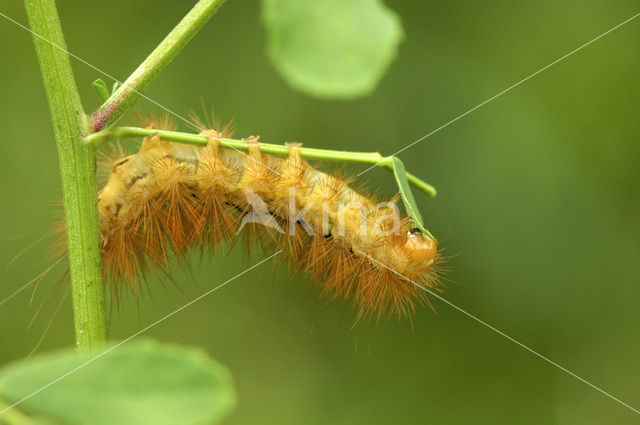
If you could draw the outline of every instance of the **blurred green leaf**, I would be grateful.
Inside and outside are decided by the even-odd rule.
[[[406,176],[406,169],[403,162],[399,158],[394,156],[392,160],[394,175],[407,213],[412,219],[414,227],[415,227],[435,241],[434,236],[425,228],[422,217],[416,203]]]
[[[118,425],[184,425],[216,422],[235,405],[235,395],[230,375],[226,368],[212,360],[202,350],[157,343],[150,341],[141,341],[126,344],[107,353],[66,376],[20,404],[21,409],[50,417],[69,424]],[[41,355],[26,363],[19,361],[0,370],[0,396],[10,402],[17,402],[100,354],[103,350],[80,355],[70,349]]]
[[[366,95],[373,90],[396,55],[397,47],[403,36],[400,18],[379,0],[321,0],[311,1],[289,0],[263,0],[263,18],[268,31],[268,52],[274,64],[284,79],[294,87],[315,97],[348,99]]]

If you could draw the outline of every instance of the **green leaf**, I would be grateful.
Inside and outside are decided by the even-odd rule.
[[[93,87],[101,101],[104,102],[109,98],[110,94],[108,90],[105,82],[101,79],[96,79],[92,84]]]
[[[123,344],[86,365],[80,366],[105,350],[79,354],[70,349],[45,354],[35,357],[27,363],[19,361],[9,365],[0,371],[0,397],[9,402],[17,402],[78,367],[78,369],[22,402],[19,407],[25,411],[43,415],[68,424],[87,425],[185,425],[217,422],[235,405],[235,394],[230,375],[226,368],[211,359],[202,350],[144,341]]]
[[[403,163],[399,158],[394,156],[395,157],[391,157],[393,168],[395,178],[407,213],[412,219],[414,226],[432,239],[436,240],[434,236],[425,228],[422,217],[413,196],[409,183],[408,184],[406,169]]]
[[[366,95],[373,90],[396,55],[397,47],[403,36],[400,18],[379,0],[262,0],[264,21],[268,32],[268,54],[283,78],[294,87],[315,97],[348,99]]]

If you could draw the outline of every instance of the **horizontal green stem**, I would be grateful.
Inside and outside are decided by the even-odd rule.
[[[158,134],[163,140],[199,146],[208,145],[209,137],[203,135],[163,130],[134,127],[116,127],[111,129],[101,131],[87,136],[84,141],[95,148],[110,140],[116,139],[135,138],[145,137]],[[339,162],[347,162],[373,165],[393,173],[393,156],[383,156],[377,152],[366,153],[309,148],[301,148],[301,154],[305,159]],[[436,193],[435,188],[414,175],[406,173],[407,180],[410,184],[430,197],[435,197]],[[264,153],[285,158],[289,153],[289,147],[282,145],[260,143],[260,150]],[[249,149],[246,141],[226,138],[219,138],[221,148],[231,149],[245,152]]]

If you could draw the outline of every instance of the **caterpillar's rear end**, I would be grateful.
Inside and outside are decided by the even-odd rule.
[[[293,272],[307,274],[320,285],[322,296],[352,300],[359,310],[359,317],[387,314],[410,317],[417,304],[427,301],[423,287],[438,288],[436,268],[439,258],[435,241],[424,234],[411,228],[410,219],[401,218],[394,202],[379,203],[351,189],[343,180],[315,169],[302,159],[299,145],[289,145],[290,155],[284,159],[262,154],[256,137],[247,139],[247,153],[220,149],[218,137],[211,137],[208,146],[196,147],[167,142],[154,135],[145,139],[138,153],[115,160],[107,184],[99,193],[100,224],[105,275],[112,283],[117,294],[121,291],[121,282],[128,283],[134,291],[148,270],[167,267],[171,250],[180,257],[189,249],[199,247],[217,249],[234,244],[239,236],[245,236],[249,248],[259,247],[279,250]],[[204,134],[216,135],[215,130]]]

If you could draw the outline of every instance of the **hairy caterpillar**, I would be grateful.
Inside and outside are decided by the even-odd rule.
[[[235,243],[239,236],[246,235],[248,248],[258,246],[282,250],[293,273],[307,272],[313,281],[320,282],[321,294],[332,299],[344,298],[352,301],[359,310],[359,317],[368,317],[376,313],[409,316],[414,312],[416,303],[426,302],[425,291],[391,271],[431,288],[439,287],[435,266],[438,260],[436,241],[411,228],[410,220],[401,218],[394,202],[378,203],[350,188],[344,180],[313,168],[301,157],[299,144],[289,144],[289,157],[279,158],[262,154],[257,136],[246,139],[247,153],[220,149],[219,142],[222,133],[212,129],[202,133],[210,138],[208,146],[198,147],[164,141],[157,135],[145,138],[138,153],[113,160],[107,183],[98,195],[103,271],[118,294],[122,290],[120,282],[127,282],[135,288],[139,279],[151,268],[167,268],[169,251],[181,256],[190,248],[218,247]]]

